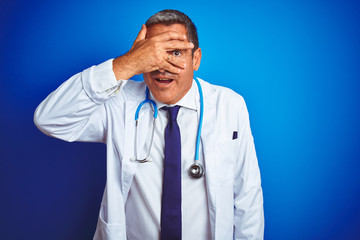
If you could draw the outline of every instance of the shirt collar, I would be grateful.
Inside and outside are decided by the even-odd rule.
[[[194,110],[196,111],[197,109],[196,105],[195,92],[196,84],[194,80],[193,79],[191,88],[189,90],[177,103],[170,105],[159,102],[154,98],[151,92],[150,93],[150,99],[154,101],[157,105],[158,110],[159,109],[165,106],[173,106],[177,105],[183,107]]]

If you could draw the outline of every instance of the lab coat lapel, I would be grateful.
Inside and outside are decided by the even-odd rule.
[[[216,121],[216,104],[214,95],[215,91],[209,84],[201,80],[200,82],[202,87],[204,97],[203,124],[201,136],[201,140],[202,148],[204,158],[206,173],[205,171],[207,193],[211,227],[212,235],[212,239],[215,239],[216,233],[216,194],[218,186],[217,187],[216,164],[215,143],[214,128]]]
[[[135,113],[139,103],[145,99],[145,84],[140,84],[137,82],[130,81],[126,84],[137,85],[134,87],[129,87],[130,91],[128,90],[126,93],[127,97],[125,109],[125,123],[124,136],[126,136],[124,143],[124,152],[122,164],[122,172],[121,176],[122,184],[122,192],[125,203],[127,198],[136,169],[137,163],[130,160],[131,158],[135,156],[134,152],[135,122]]]

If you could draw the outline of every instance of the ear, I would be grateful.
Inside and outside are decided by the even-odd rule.
[[[193,57],[193,70],[196,71],[197,71],[200,66],[201,59],[202,55],[201,49],[199,48],[195,50]]]

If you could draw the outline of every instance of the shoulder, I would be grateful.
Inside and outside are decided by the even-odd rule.
[[[243,97],[239,94],[233,90],[229,88],[217,85],[215,85],[198,78],[200,82],[203,89],[204,99],[206,99],[206,102],[214,104],[222,107],[227,106],[230,108],[236,109],[240,107],[241,108],[245,106],[245,102]]]

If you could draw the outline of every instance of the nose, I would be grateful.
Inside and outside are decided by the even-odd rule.
[[[166,71],[165,70],[161,68],[158,70],[158,71],[162,73]]]

